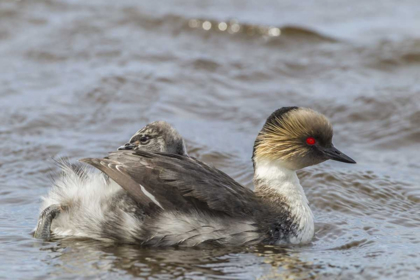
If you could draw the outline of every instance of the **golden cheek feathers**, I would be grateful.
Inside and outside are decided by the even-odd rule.
[[[255,144],[255,156],[258,157],[262,156],[273,159],[291,160],[296,157],[303,158],[310,152],[310,149],[303,139],[310,137],[320,136],[324,139],[332,139],[332,128],[330,123],[325,116],[310,109],[304,108],[299,108],[292,110],[277,117],[277,116],[267,121],[260,133]]]

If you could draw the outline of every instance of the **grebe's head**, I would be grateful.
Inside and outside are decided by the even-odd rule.
[[[157,121],[149,124],[144,127],[138,131],[131,138],[128,143],[118,148],[118,150],[141,150],[149,152],[159,152],[166,153],[183,155],[187,155],[187,153],[184,140],[181,136],[171,125],[164,121]]]
[[[329,159],[349,163],[356,163],[355,161],[335,148],[332,142],[333,130],[329,120],[323,115],[308,108],[290,107],[283,107],[270,115],[256,139],[254,146],[253,158],[254,168],[260,161],[269,162],[277,162],[282,166],[291,170],[295,170],[320,163]]]

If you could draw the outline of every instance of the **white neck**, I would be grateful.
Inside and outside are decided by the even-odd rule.
[[[274,196],[280,196],[287,204],[291,215],[294,219],[297,226],[298,236],[296,237],[291,237],[290,242],[294,244],[302,244],[310,242],[314,234],[314,224],[312,211],[309,207],[307,198],[300,183],[295,170],[287,169],[281,161],[263,160],[255,158],[255,168],[254,181],[260,184],[255,186],[257,192],[260,185],[267,189]]]

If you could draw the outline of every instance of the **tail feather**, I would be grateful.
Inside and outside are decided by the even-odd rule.
[[[60,175],[53,180],[53,186],[47,196],[43,198],[43,204],[41,208],[41,212],[53,205],[59,205],[67,210],[61,212],[58,216],[54,218],[51,224],[51,230],[53,235],[64,236],[78,236],[98,238],[101,231],[102,222],[106,219],[106,212],[112,197],[118,192],[123,190],[117,184],[102,173],[98,172],[84,164],[76,163],[71,163],[66,159],[60,159],[55,161],[61,170]]]

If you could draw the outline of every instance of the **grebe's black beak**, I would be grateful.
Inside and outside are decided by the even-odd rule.
[[[324,148],[321,150],[326,157],[327,158],[333,160],[342,162],[347,163],[355,164],[356,162],[351,158],[340,151],[333,146],[332,147]]]
[[[118,150],[133,150],[136,146],[135,144],[131,143],[127,143],[124,145],[119,147]]]

